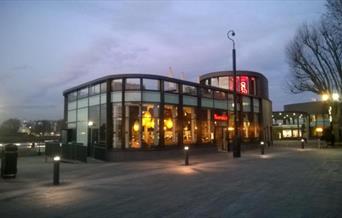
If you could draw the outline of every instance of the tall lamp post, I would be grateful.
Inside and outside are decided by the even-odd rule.
[[[233,92],[234,104],[234,131],[235,133],[233,147],[233,156],[234,158],[238,158],[241,157],[241,152],[240,135],[238,118],[237,107],[237,95],[236,76],[237,76],[236,69],[236,57],[235,42],[233,38],[231,38],[235,36],[235,32],[233,30],[229,30],[227,34],[228,39],[232,41],[233,43],[232,57],[233,59],[233,86],[234,94]]]

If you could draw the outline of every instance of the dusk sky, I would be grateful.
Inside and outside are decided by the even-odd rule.
[[[12,2],[0,1],[0,122],[10,117],[30,120],[43,119],[61,119],[63,115],[63,99],[62,92],[66,89],[109,74],[136,73],[168,75],[169,65],[174,69],[175,77],[180,78],[183,71],[186,80],[197,81],[200,74],[216,71],[232,69],[231,53],[232,43],[226,37],[227,30],[233,29],[236,33],[237,65],[238,70],[250,70],[263,73],[269,81],[270,98],[273,103],[273,110],[282,110],[284,104],[306,101],[311,101],[315,96],[309,93],[294,95],[289,92],[285,82],[289,76],[289,70],[285,56],[285,47],[294,35],[297,28],[304,22],[312,23],[320,18],[325,9],[325,1],[116,1],[18,1]]]

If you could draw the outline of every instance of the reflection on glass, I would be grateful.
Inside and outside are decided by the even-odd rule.
[[[88,95],[88,88],[85,88],[78,91],[78,97],[80,98],[89,96]]]
[[[159,105],[155,104],[145,104],[143,105],[142,118],[142,142],[144,147],[158,146],[159,142]]]
[[[97,106],[90,106],[89,109],[88,114],[89,112],[89,121],[91,121],[93,122],[93,126],[90,129],[91,132],[89,137],[90,143],[95,143],[95,144],[99,141],[98,138],[99,129],[100,111],[100,105],[95,105]]]
[[[116,80],[112,80],[111,87],[112,85],[112,91],[121,91],[122,89],[122,79],[114,79]]]
[[[247,97],[242,97],[242,101],[243,109],[244,112],[250,112],[251,110],[251,98]]]
[[[126,90],[140,90],[140,79],[136,78],[130,78],[126,79]]]
[[[160,88],[159,84],[159,80],[149,79],[143,79],[143,89],[146,90],[159,90]]]
[[[121,148],[122,144],[122,136],[121,132],[122,128],[122,104],[120,103],[113,103],[113,148]]]
[[[98,85],[94,85],[89,88],[89,94],[91,95],[95,95],[100,93],[100,84],[96,84]]]
[[[100,143],[105,144],[106,144],[106,138],[107,122],[107,104],[101,104],[100,107],[100,131],[99,135],[100,135],[99,139]]]
[[[107,83],[105,82],[103,83],[101,83],[100,86],[101,93],[106,93],[107,91]]]
[[[197,95],[197,91],[196,87],[187,85],[183,85],[183,94],[193,95]]]
[[[77,98],[77,92],[73,92],[69,94],[68,93],[67,98],[68,102],[75,101]]]
[[[183,140],[184,144],[186,144],[195,143],[197,134],[196,117],[195,109],[191,107],[184,107],[183,110]]]
[[[178,93],[178,84],[176,83],[165,81],[164,82],[164,91],[167,92]]]
[[[164,108],[164,139],[165,145],[174,145],[178,143],[177,126],[177,118],[178,114],[177,113],[178,109],[177,106],[169,105],[165,105]]]

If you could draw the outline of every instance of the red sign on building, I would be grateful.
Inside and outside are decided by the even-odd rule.
[[[221,115],[214,113],[214,120],[219,121],[228,121],[228,115],[224,114]]]
[[[240,92],[243,94],[248,94],[248,77],[246,76],[240,76]]]

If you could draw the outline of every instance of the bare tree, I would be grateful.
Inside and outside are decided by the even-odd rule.
[[[342,47],[341,32],[336,28],[341,26],[340,22],[342,19],[339,14],[342,14],[342,0],[328,0],[327,5],[328,11],[327,16],[324,17],[319,24],[313,25],[303,24],[298,30],[293,40],[288,45],[286,49],[286,53],[292,76],[289,82],[290,90],[294,93],[299,93],[307,91],[319,94],[323,93],[342,92]],[[335,8],[337,4],[340,8],[339,9]],[[333,12],[330,8],[334,8]]]

